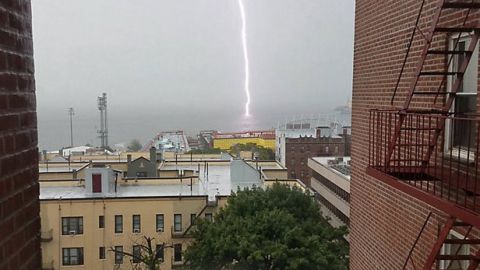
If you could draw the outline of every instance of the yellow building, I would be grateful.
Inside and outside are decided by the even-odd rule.
[[[250,162],[242,160],[202,160],[193,158],[162,162],[159,166],[159,178],[123,178],[122,164],[108,164],[104,166],[98,163],[62,164],[50,165],[49,171],[41,172],[40,189],[43,269],[132,269],[135,263],[132,257],[122,256],[112,250],[134,253],[139,250],[139,245],[145,244],[145,237],[151,237],[155,248],[165,245],[163,252],[158,252],[162,259],[161,269],[172,269],[183,264],[183,252],[190,242],[189,233],[193,219],[198,217],[213,218],[215,212],[225,204],[232,190],[253,185],[260,186],[268,186],[277,181],[287,184],[303,187],[297,180],[288,180],[286,170],[276,162]],[[72,168],[76,168],[74,176]]]
[[[268,148],[275,150],[275,132],[271,130],[266,131],[251,131],[231,133],[218,133],[214,134],[213,141],[213,147],[218,148],[222,150],[229,150],[233,146],[237,144],[244,144],[251,143],[256,144],[263,147]]]

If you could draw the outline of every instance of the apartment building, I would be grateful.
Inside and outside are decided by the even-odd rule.
[[[478,1],[430,0],[383,1],[357,0],[356,5],[352,124],[352,167],[350,229],[350,264],[353,269],[477,269],[480,261],[479,245],[480,211],[478,196],[480,187],[478,151],[479,147],[478,88],[478,46],[480,15]]]
[[[329,127],[317,127],[315,137],[312,136],[295,138],[285,138],[285,163],[288,171],[289,177],[299,179],[309,187],[311,175],[308,165],[308,159],[312,157],[328,156],[341,157],[350,155],[350,146],[351,136],[349,127],[344,127],[341,134],[336,134],[337,129],[327,126]]]
[[[201,160],[199,155],[188,159],[166,160],[158,166],[158,177],[129,177],[125,170],[127,165],[104,161],[76,164],[70,164],[70,169],[65,168],[67,164],[50,165],[49,172],[41,172],[40,192],[42,231],[43,269],[131,269],[142,265],[135,257],[120,256],[120,251],[138,255],[140,245],[145,245],[145,237],[150,237],[154,247],[159,249],[158,255],[161,269],[174,269],[183,265],[183,252],[188,246],[190,239],[189,233],[196,218],[212,219],[219,207],[224,206],[231,191],[240,188],[255,186],[267,186],[279,182],[307,189],[296,179],[287,179],[286,169],[274,162],[235,160],[226,160],[217,155],[217,159]]]
[[[350,157],[314,157],[308,159],[308,166],[311,171],[311,188],[315,193],[315,199],[319,202],[323,215],[329,218],[330,224],[334,227],[349,226],[350,222],[350,182],[351,176]]]

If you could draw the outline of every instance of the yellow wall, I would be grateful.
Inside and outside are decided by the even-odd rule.
[[[260,146],[261,146],[275,150],[275,139],[266,139],[255,137],[251,137],[253,138],[215,138],[213,141],[213,147],[215,148],[219,148],[223,150],[229,150],[233,145],[237,144],[241,144],[254,143]]]
[[[164,242],[168,244],[182,243],[184,250],[190,240],[186,238],[172,238],[173,214],[182,214],[182,229],[185,230],[190,224],[190,214],[199,213],[206,204],[206,197],[163,197],[149,199],[101,199],[49,201],[41,200],[41,220],[42,236],[47,236],[51,229],[52,241],[42,241],[42,256],[43,262],[49,264],[53,262],[54,269],[114,269],[114,253],[108,250],[115,245],[122,245],[125,252],[131,252],[134,243],[142,243],[143,236],[155,237],[155,242],[160,243]],[[84,266],[62,266],[61,255],[62,249],[68,247],[84,247]],[[84,232],[80,235],[62,235],[61,217],[83,216]],[[167,248],[164,253],[165,262],[161,264],[161,269],[172,269],[173,248]],[[114,234],[114,215],[123,215],[123,234]],[[132,233],[132,217],[135,213],[141,215],[141,233]],[[164,232],[156,232],[156,214],[164,214]],[[102,260],[98,258],[100,246],[106,247],[106,259]],[[119,269],[132,269],[129,258],[125,257],[124,262]],[[105,229],[98,228],[98,220],[100,215],[105,216]],[[210,207],[203,213],[213,213],[217,207]],[[226,199],[220,201],[218,205],[225,205]]]

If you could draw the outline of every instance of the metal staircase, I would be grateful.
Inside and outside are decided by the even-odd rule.
[[[468,2],[456,2],[443,0],[439,0],[428,31],[426,35],[422,34],[424,38],[424,46],[419,60],[416,67],[415,76],[409,87],[408,93],[402,108],[399,114],[399,120],[396,125],[395,131],[392,137],[386,157],[386,165],[389,166],[391,162],[399,161],[410,162],[422,166],[422,172],[427,167],[433,152],[438,143],[438,140],[445,128],[445,121],[438,121],[428,127],[430,137],[428,142],[422,141],[419,146],[424,146],[428,149],[423,154],[421,159],[413,160],[396,160],[391,157],[400,143],[401,133],[409,129],[403,126],[408,113],[431,114],[449,115],[454,101],[457,94],[462,85],[464,75],[479,39],[480,29],[480,25],[466,25],[467,21],[472,9],[480,9],[480,3],[472,1]],[[452,9],[461,9],[466,10],[461,27],[438,26],[444,11]],[[456,39],[452,50],[440,50],[431,48],[433,39],[437,34],[448,33],[458,35]],[[429,55],[444,55],[448,57],[447,66],[445,70],[424,70],[425,63]],[[434,96],[432,108],[424,109],[412,108],[412,101],[417,96]],[[423,90],[419,85],[419,81],[426,77],[440,77],[441,81],[438,86],[436,91],[432,91],[430,86]],[[470,44],[466,50],[457,50],[460,39],[464,34],[470,34],[471,38]],[[458,70],[452,71],[451,66],[455,55],[463,55],[464,59]],[[406,62],[405,60],[394,92],[392,98],[393,103]],[[422,2],[414,30],[414,34],[419,29],[418,24],[424,4],[424,2]],[[441,91],[447,89],[446,84],[450,79],[454,81],[449,91]],[[414,35],[412,35],[405,59],[408,58]],[[437,105],[438,96],[445,96],[443,104]]]

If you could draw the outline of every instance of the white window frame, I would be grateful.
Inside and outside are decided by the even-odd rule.
[[[441,253],[443,255],[455,255],[456,249],[457,251],[457,245],[452,251],[452,244],[445,244],[442,246]],[[470,245],[466,244],[465,244],[463,245],[462,245],[457,255],[466,255],[470,254]],[[452,230],[447,237],[449,239],[455,238],[458,239],[464,239],[464,235]],[[447,269],[451,261],[449,260],[444,260],[440,261],[440,269]],[[467,269],[469,265],[469,261],[467,260],[463,260],[461,261],[456,261],[454,262],[459,262],[461,269]],[[457,268],[450,268],[453,269],[459,269]]]
[[[452,156],[456,157],[460,156],[461,159],[467,160],[467,158],[472,161],[475,160],[475,155],[473,150],[469,154],[467,150],[454,146],[450,147],[452,143],[453,137],[452,124],[452,120],[447,120],[445,126],[444,155],[450,154],[450,150],[452,150]],[[477,59],[476,64],[477,70],[474,74],[476,75],[477,88],[474,93],[457,93],[457,96],[466,95],[474,95],[478,97],[478,69],[479,47],[479,43],[478,41],[470,61],[469,66],[473,63],[472,58],[473,60]],[[458,37],[458,33],[450,36],[448,42],[448,46],[449,50],[453,50],[456,41]],[[454,80],[451,76],[447,76],[447,92],[451,92]],[[471,35],[474,33],[465,33],[459,36],[460,41],[467,40],[471,40]],[[456,68],[453,62],[448,68],[448,72],[453,72]],[[454,112],[455,105],[456,99],[450,108],[450,112]],[[466,48],[471,44],[467,43]],[[447,59],[449,62],[450,56]]]

